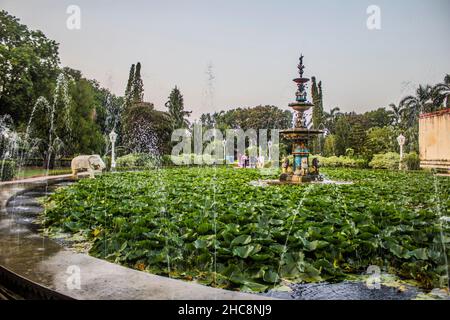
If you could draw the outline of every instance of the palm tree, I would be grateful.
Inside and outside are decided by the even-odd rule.
[[[449,107],[448,97],[450,94],[450,75],[446,75],[443,82],[434,86],[426,85],[420,85],[415,94],[406,97],[401,100],[398,106],[392,104],[389,106],[393,109],[394,119],[398,113],[399,117],[400,115],[399,128],[407,137],[410,150],[418,150],[418,120],[421,113],[433,112],[443,108]]]
[[[402,118],[406,123],[407,126],[412,126],[417,120],[420,114],[421,113],[434,111],[433,102],[433,88],[429,85],[424,86],[420,85],[416,91],[416,95],[414,96],[411,95],[404,98],[400,101],[400,106],[402,109]]]
[[[339,107],[335,107],[331,109],[329,113],[328,112],[324,112],[324,123],[329,132],[333,133],[334,132],[334,128],[337,118],[342,114]]]
[[[443,108],[449,108],[450,106],[449,100],[448,98],[450,95],[450,76],[448,73],[444,78],[443,82],[436,85],[433,88],[434,103],[438,109]]]
[[[400,125],[403,107],[401,104],[396,105],[393,103],[392,103],[388,106],[393,110],[390,110],[391,115],[391,119],[392,123],[394,126],[398,126]]]
[[[433,88],[429,85],[424,86],[420,85],[416,92],[415,96],[411,95],[402,99],[399,104],[401,119],[400,124],[401,130],[405,135],[408,141],[407,146],[410,151],[418,151],[418,121],[420,113],[431,112],[435,110]]]

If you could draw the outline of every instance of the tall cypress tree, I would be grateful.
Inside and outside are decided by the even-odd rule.
[[[143,82],[141,75],[141,65],[139,61],[136,66],[132,87],[132,96],[131,94],[133,104],[143,102],[144,93]]]
[[[318,86],[319,104],[319,108],[317,112],[317,116],[319,120],[320,120],[318,125],[324,121],[324,116],[323,99],[322,83],[323,82],[319,81]]]
[[[312,82],[311,93],[314,105],[313,110],[312,117],[313,123],[313,127],[317,129],[323,121],[323,107],[322,88],[321,81],[317,84],[315,76],[311,78]],[[314,154],[318,154],[322,152],[322,146],[324,142],[324,138],[319,136],[312,139],[312,149]]]
[[[131,104],[131,94],[133,90],[134,77],[135,71],[135,64],[132,64],[130,70],[124,98],[125,98],[124,105],[125,108],[128,108]]]
[[[318,127],[323,121],[323,106],[322,91],[322,87],[321,80],[317,85],[316,78],[312,76],[312,87],[311,89],[312,93],[312,97],[314,106],[313,111],[313,124],[315,128],[319,128]]]
[[[168,100],[165,105],[168,109],[168,111],[172,119],[174,129],[179,128],[185,128],[189,126],[189,122],[187,118],[191,113],[191,111],[184,111],[184,104],[183,97],[179,89],[175,86],[170,95]]]

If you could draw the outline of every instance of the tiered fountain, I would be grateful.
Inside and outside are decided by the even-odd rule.
[[[308,143],[313,137],[323,134],[323,130],[309,129],[306,126],[303,112],[315,106],[307,100],[306,84],[310,80],[303,77],[304,70],[303,57],[301,54],[298,67],[299,72],[299,77],[292,80],[297,84],[298,89],[296,93],[296,101],[288,105],[293,109],[294,115],[293,128],[280,131],[282,138],[289,140],[292,144],[292,149],[293,161],[292,166],[287,158],[283,160],[283,172],[280,177],[280,182],[291,183],[300,183],[309,182],[322,179],[319,174],[318,163],[317,159],[313,159],[310,167]]]

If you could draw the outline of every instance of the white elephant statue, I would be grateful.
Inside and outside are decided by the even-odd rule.
[[[91,178],[95,178],[94,173],[97,172],[102,172],[106,168],[105,164],[99,155],[81,155],[83,156],[78,156],[72,159],[71,164],[72,175],[74,178],[77,177],[77,173],[81,171],[87,171]]]

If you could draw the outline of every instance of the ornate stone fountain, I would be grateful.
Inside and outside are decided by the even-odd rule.
[[[308,147],[308,143],[312,138],[323,134],[323,130],[309,129],[306,126],[303,112],[315,106],[307,100],[306,84],[310,79],[303,77],[304,69],[303,60],[304,56],[300,55],[298,68],[299,72],[299,77],[292,80],[297,84],[298,89],[296,93],[296,101],[288,105],[293,109],[294,115],[293,128],[280,131],[282,138],[288,140],[292,143],[292,149],[293,161],[292,166],[286,157],[283,161],[283,172],[280,177],[280,182],[293,183],[298,183],[309,182],[322,179],[319,174],[318,163],[317,159],[313,159],[310,164],[310,153]]]

